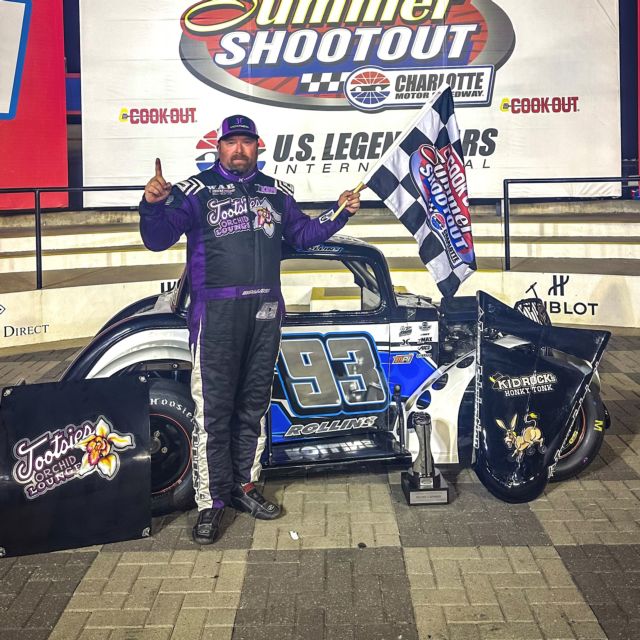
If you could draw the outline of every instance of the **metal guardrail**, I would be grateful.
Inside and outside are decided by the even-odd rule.
[[[35,218],[36,270],[36,286],[38,290],[42,289],[42,216],[41,193],[74,193],[95,192],[144,191],[144,186],[128,186],[57,187],[29,188],[16,188],[0,189],[0,194],[30,193],[34,194],[35,208],[34,212]],[[505,258],[505,270],[510,271],[511,267],[510,244],[510,205],[509,186],[513,184],[542,184],[565,183],[604,183],[608,182],[623,183],[640,182],[640,176],[630,176],[628,177],[590,178],[558,178],[504,179],[503,184],[503,203]]]
[[[504,221],[505,271],[510,271],[511,267],[510,244],[510,205],[509,186],[512,184],[558,184],[562,183],[566,184],[575,183],[628,183],[640,181],[640,176],[630,176],[626,177],[583,178],[535,178],[527,179],[523,178],[503,180],[503,209]]]
[[[0,194],[25,193],[30,193],[34,194],[35,204],[35,231],[36,253],[36,287],[38,290],[42,289],[42,222],[41,215],[42,211],[41,202],[41,193],[71,193],[127,191],[138,191],[143,192],[145,187],[144,186],[106,186],[84,187],[54,187],[32,188],[18,188],[0,189]]]

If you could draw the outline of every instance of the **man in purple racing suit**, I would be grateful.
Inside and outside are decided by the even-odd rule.
[[[292,196],[292,187],[257,170],[258,134],[254,122],[243,115],[225,117],[218,132],[218,160],[212,168],[173,186],[164,180],[159,158],[156,162],[156,175],[148,182],[139,208],[141,236],[147,248],[158,252],[174,245],[184,233],[187,238],[187,260],[191,299],[188,322],[193,366],[191,389],[196,408],[196,424],[193,435],[193,478],[199,517],[192,531],[195,542],[209,545],[218,537],[224,508],[227,503],[260,519],[272,519],[280,516],[280,507],[264,498],[253,484],[259,477],[262,448],[258,446],[262,419],[268,409],[280,339],[280,326],[284,311],[280,287],[281,241],[302,249],[323,242],[342,228],[360,206],[359,194],[346,190],[337,203],[346,207],[333,221],[333,209],[312,220],[301,211]]]

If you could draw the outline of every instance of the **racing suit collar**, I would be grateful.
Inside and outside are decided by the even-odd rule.
[[[245,176],[239,176],[229,171],[221,164],[217,159],[212,168],[212,170],[218,173],[227,179],[233,182],[247,182],[252,180],[258,173],[257,165],[254,170]]]

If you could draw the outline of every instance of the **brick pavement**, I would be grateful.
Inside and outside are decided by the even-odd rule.
[[[174,514],[153,520],[153,537],[80,550],[0,560],[0,640],[142,640],[215,639],[234,640],[287,639],[314,640],[601,639],[640,640],[640,400],[640,336],[614,336],[602,364],[603,395],[614,420],[599,457],[579,479],[550,485],[542,497],[529,505],[508,505],[491,498],[469,469],[447,474],[455,498],[450,505],[409,509],[400,490],[398,473],[377,465],[334,474],[322,472],[266,480],[264,491],[284,503],[287,515],[275,522],[256,522],[244,514],[226,511],[223,538],[212,548],[198,548],[189,539],[196,512]],[[67,349],[0,357],[0,384],[11,384],[23,377],[30,383],[57,379],[77,350]]]

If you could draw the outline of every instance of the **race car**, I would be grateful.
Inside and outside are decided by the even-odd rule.
[[[437,305],[427,297],[394,290],[385,257],[378,249],[362,241],[339,236],[304,251],[283,246],[283,291],[287,308],[270,409],[264,419],[263,471],[322,466],[333,468],[370,461],[383,461],[408,467],[421,452],[416,430],[417,417],[428,415],[431,426],[430,447],[435,466],[472,465],[487,489],[500,499],[515,502],[529,501],[541,493],[548,479],[562,480],[580,473],[596,458],[610,419],[600,396],[597,366],[608,340],[607,332],[551,327],[539,299],[524,300],[514,310],[486,294],[446,299]],[[191,448],[194,408],[189,389],[191,365],[186,318],[190,302],[188,281],[185,275],[171,292],[138,301],[112,318],[72,363],[61,379],[68,381],[140,374],[148,377],[151,441],[152,510],[156,514],[192,507]]]

